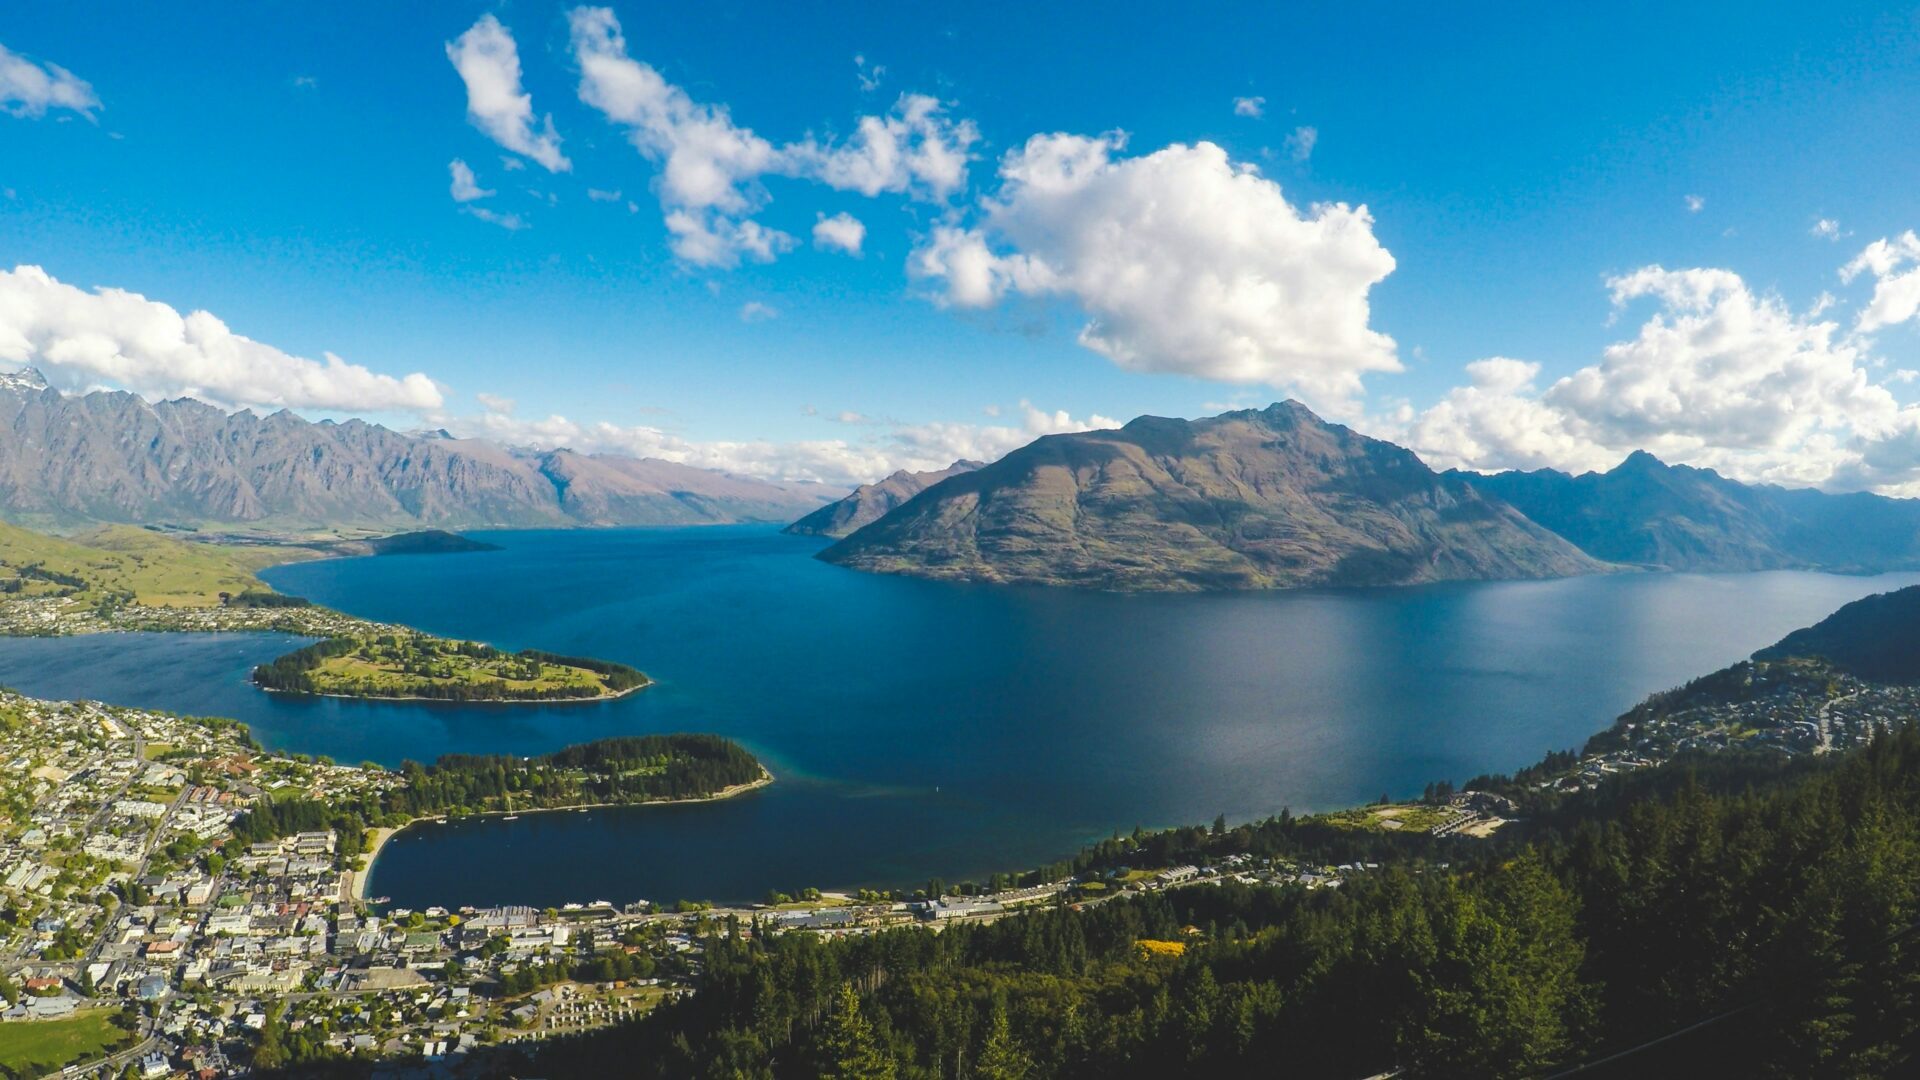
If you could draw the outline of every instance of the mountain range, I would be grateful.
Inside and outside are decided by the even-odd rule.
[[[234,414],[188,398],[153,403],[126,392],[60,393],[30,370],[0,376],[0,517],[33,526],[67,528],[98,522],[176,525],[191,528],[391,528],[500,526],[659,525],[789,521],[843,494],[820,485],[778,484],[663,461],[557,450],[521,452],[476,439],[454,439],[441,432],[411,436],[358,420],[309,422],[286,410],[263,416],[244,410]]]
[[[944,479],[819,554],[830,562],[866,570],[951,579],[1141,590],[1264,588],[1311,585],[1383,585],[1458,579],[1555,577],[1604,570],[1606,565],[1459,477],[1439,476],[1404,448],[1325,422],[1295,401],[1198,420],[1140,417],[1120,429],[1046,436],[982,468]]]
[[[897,471],[881,481],[861,486],[844,498],[820,509],[789,525],[785,531],[791,534],[843,537],[875,521],[927,488],[950,477],[982,468],[984,463],[962,459],[943,470],[924,472]]]
[[[1602,561],[1684,571],[1745,571],[1775,569],[1815,569],[1839,572],[1873,572],[1920,567],[1920,501],[1861,493],[1839,494],[1736,482],[1708,469],[1664,464],[1650,453],[1636,451],[1611,471],[1576,476],[1550,469],[1487,475],[1453,473],[1484,493],[1504,501]]]

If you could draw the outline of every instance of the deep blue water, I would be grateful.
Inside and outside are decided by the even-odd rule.
[[[322,561],[269,570],[273,586],[353,613],[496,644],[608,657],[646,669],[660,684],[619,702],[547,706],[479,706],[311,701],[264,695],[245,684],[247,667],[292,648],[293,639],[246,635],[105,635],[82,639],[0,641],[0,682],[46,697],[83,697],[245,719],[267,746],[391,764],[453,751],[533,753],[623,732],[713,731],[739,739],[781,777],[769,790],[721,804],[534,815],[409,829],[377,861],[372,888],[404,904],[757,897],[771,887],[887,885],[972,876],[1049,861],[1116,830],[1330,808],[1534,762],[1548,749],[1574,747],[1642,696],[1731,662],[1857,597],[1918,581],[1920,574],[1864,578],[1788,572],[1740,575],[1616,575],[1555,581],[1258,594],[1127,596],[935,583],[861,574],[811,560],[819,542],[758,528],[489,533],[500,552]]]

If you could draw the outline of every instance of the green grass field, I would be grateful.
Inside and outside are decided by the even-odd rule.
[[[1339,828],[1386,832],[1423,833],[1454,816],[1450,808],[1414,803],[1410,804],[1377,805],[1355,808],[1319,816],[1314,819]]]
[[[269,564],[312,554],[297,548],[229,547],[189,542],[132,526],[112,525],[69,539],[48,536],[0,523],[0,579],[19,578],[22,583],[18,596],[43,596],[66,592],[66,585],[20,573],[30,567],[84,580],[88,586],[75,597],[82,602],[110,593],[132,593],[141,604],[162,607],[210,607],[219,604],[219,593],[270,592],[254,574]]]
[[[511,691],[545,691],[573,687],[606,693],[606,681],[594,671],[528,660],[503,654],[497,658],[467,657],[444,648],[436,639],[409,636],[391,648],[364,641],[357,651],[326,660],[310,674],[318,693],[382,697],[421,696],[425,687],[471,686],[498,682]]]
[[[94,1008],[67,1019],[46,1021],[12,1021],[0,1025],[0,1074],[9,1077],[36,1077],[59,1069],[78,1060],[90,1060],[122,1048],[132,1042],[132,1035],[112,1023],[119,1010]]]

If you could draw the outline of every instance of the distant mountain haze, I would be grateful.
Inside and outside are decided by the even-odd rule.
[[[92,522],[205,526],[412,528],[501,526],[660,525],[789,521],[841,496],[845,489],[765,482],[659,460],[553,451],[513,451],[482,440],[406,435],[361,420],[309,422],[286,410],[262,417],[249,411],[231,413],[191,399],[153,402],[123,391],[62,395],[29,370],[0,377],[0,517],[42,527],[74,527]]]
[[[980,469],[946,478],[821,553],[822,559],[863,570],[976,581],[1080,586],[1124,590],[1250,589],[1316,585],[1383,585],[1463,579],[1545,578],[1605,570],[1605,564],[1458,477],[1439,476],[1404,448],[1326,422],[1292,401],[1198,420],[1140,417],[1120,429],[1046,436]]]
[[[1920,567],[1920,501],[1890,498],[1869,493],[1829,494],[1814,490],[1745,485],[1707,469],[1668,465],[1642,450],[1607,472],[1574,476],[1553,470],[1491,474],[1452,473],[1481,491],[1506,502],[1600,560],[1684,571],[1743,571],[1773,569],[1814,569],[1841,572],[1872,572]]]
[[[898,471],[878,482],[861,486],[845,498],[824,507],[789,525],[785,531],[791,534],[844,537],[873,522],[927,488],[949,477],[981,468],[984,463],[961,459],[944,470],[924,472]]]

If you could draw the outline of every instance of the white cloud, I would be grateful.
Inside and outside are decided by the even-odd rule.
[[[442,394],[432,380],[419,372],[400,377],[378,374],[328,353],[321,362],[296,356],[232,332],[220,319],[203,310],[183,315],[166,304],[120,289],[102,288],[90,293],[58,281],[36,266],[22,265],[10,272],[0,271],[0,361],[38,366],[53,380],[76,390],[105,383],[151,397],[191,396],[229,407],[282,407],[369,411],[438,409]]]
[[[1666,460],[1710,467],[1744,480],[1799,485],[1901,487],[1920,479],[1920,456],[1900,450],[1904,438],[1920,448],[1920,412],[1902,407],[1885,387],[1872,381],[1865,341],[1810,313],[1796,313],[1777,297],[1754,292],[1736,273],[1721,269],[1669,270],[1653,265],[1608,281],[1617,310],[1649,298],[1659,305],[1635,337],[1608,345],[1599,361],[1536,390],[1539,365],[1503,358],[1469,364],[1470,381],[1421,415],[1407,417],[1399,435],[1433,464],[1481,469],[1556,467],[1575,471],[1609,467],[1634,449],[1646,449]]]
[[[1296,162],[1304,162],[1310,159],[1318,141],[1318,130],[1311,126],[1300,126],[1287,136],[1283,145],[1289,156]]]
[[[1839,223],[1835,219],[1821,218],[1809,230],[1811,235],[1828,240],[1837,241],[1842,235]]]
[[[862,92],[871,93],[877,91],[886,70],[885,66],[869,63],[863,55],[856,54],[854,58],[858,83]]]
[[[536,126],[530,95],[523,91],[517,47],[511,34],[492,14],[484,15],[455,41],[446,44],[446,54],[465,84],[468,96],[468,119],[502,147],[537,162],[552,172],[568,171],[572,166],[560,149],[560,140],[549,114]]]
[[[777,309],[763,302],[757,301],[748,301],[739,308],[738,314],[741,321],[750,323],[767,321],[778,317],[779,313]]]
[[[500,213],[482,206],[468,205],[461,208],[464,212],[482,221],[502,227],[510,231],[519,231],[528,227],[528,223],[517,213]]]
[[[848,486],[877,480],[897,470],[926,471],[942,469],[962,458],[990,462],[1042,435],[1120,426],[1114,419],[1093,415],[1080,420],[1061,410],[1049,412],[1021,402],[1019,424],[976,425],[953,422],[887,426],[849,412],[820,418],[827,422],[858,427],[868,433],[862,437],[787,441],[757,440],[692,440],[654,427],[575,422],[557,414],[536,421],[514,417],[509,409],[491,409],[479,416],[445,420],[446,425],[463,436],[487,438],[510,445],[548,449],[564,447],[587,453],[613,453],[656,458],[772,480],[809,481]]]
[[[937,99],[919,94],[901,94],[887,115],[860,117],[851,138],[839,143],[808,138],[779,146],[736,123],[726,105],[697,101],[647,63],[631,57],[619,21],[608,8],[579,7],[569,13],[572,50],[581,72],[579,99],[622,128],[642,155],[661,166],[654,190],[664,210],[674,253],[688,264],[730,268],[744,259],[765,261],[794,246],[791,237],[750,220],[769,200],[761,178],[772,174],[793,176],[872,196],[888,193],[941,201],[964,186],[977,130],[970,121],[952,119]]]
[[[616,202],[621,200],[622,192],[618,190],[606,190],[589,188],[587,193],[590,200],[598,202]]]
[[[630,58],[618,20],[609,9],[581,7],[569,13],[573,54],[581,70],[580,99],[628,131],[630,140],[645,156],[662,164],[656,188],[667,217],[675,254],[687,262],[708,266],[734,266],[742,256],[764,260],[783,249],[775,238],[784,235],[738,218],[757,210],[766,200],[757,178],[777,168],[781,156],[769,142],[733,123],[727,107],[697,102],[648,64]]]
[[[820,213],[812,231],[814,245],[824,250],[835,250],[856,256],[861,255],[866,229],[862,222],[848,213],[842,212],[829,217]]]
[[[1119,157],[1123,136],[1037,135],[1001,160],[999,193],[983,201],[979,227],[939,226],[913,254],[909,270],[947,305],[985,307],[1010,294],[1071,299],[1088,317],[1078,340],[1124,368],[1291,389],[1334,409],[1359,396],[1365,373],[1400,371],[1393,340],[1369,326],[1368,290],[1394,269],[1394,259],[1376,239],[1366,207],[1319,203],[1303,213],[1286,200],[1279,186],[1212,143],[1176,144],[1142,157]]]
[[[480,188],[472,170],[463,160],[455,159],[448,164],[451,178],[450,194],[456,202],[465,203],[492,196],[496,191]]]
[[[1910,230],[1897,237],[1879,239],[1870,244],[1840,270],[1841,281],[1850,283],[1863,272],[1870,272],[1875,279],[1875,288],[1871,298],[1856,318],[1856,333],[1869,334],[1886,326],[1907,322],[1920,312],[1920,266],[1908,266],[1920,262],[1920,237]]]
[[[52,63],[38,64],[0,44],[0,110],[16,117],[35,118],[43,116],[50,108],[70,110],[93,120],[95,110],[103,108],[91,85],[64,68]]]
[[[513,398],[482,392],[478,392],[473,396],[487,412],[511,415],[515,410],[517,403]]]
[[[1698,213],[1704,208],[1705,200],[1702,196],[1695,194],[1688,194],[1684,196],[1684,202],[1687,210],[1691,213]]]
[[[951,119],[938,99],[922,94],[901,94],[887,116],[867,116],[859,119],[854,136],[839,146],[822,146],[810,140],[788,146],[781,153],[784,168],[841,190],[853,190],[870,197],[883,193],[907,193],[942,201],[965,185],[971,145],[980,138],[972,121]]]
[[[1261,96],[1234,97],[1233,104],[1233,112],[1235,116],[1249,118],[1258,118],[1263,116],[1266,102],[1265,98]]]

